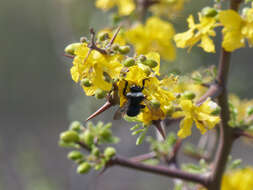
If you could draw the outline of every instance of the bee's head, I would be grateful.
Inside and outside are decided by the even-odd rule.
[[[132,85],[130,88],[130,91],[133,92],[141,92],[143,89],[140,87],[136,85]]]

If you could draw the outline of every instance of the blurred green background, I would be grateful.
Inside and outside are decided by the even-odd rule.
[[[67,44],[78,41],[80,37],[88,34],[88,28],[93,27],[97,30],[101,29],[108,24],[110,15],[94,8],[94,0],[14,0],[0,2],[0,40],[1,44],[0,53],[0,156],[0,190],[55,190],[106,189],[110,190],[147,189],[168,189],[172,182],[166,178],[115,167],[100,176],[95,171],[88,175],[82,176],[75,173],[76,166],[66,158],[67,150],[58,147],[58,137],[60,132],[66,129],[72,120],[84,121],[87,116],[98,108],[104,102],[85,97],[80,87],[72,81],[69,72],[71,65],[71,60],[62,56],[64,48]],[[229,89],[244,98],[253,97],[252,68],[253,53],[252,49],[243,49],[235,52],[232,58],[231,77],[229,81]],[[198,48],[194,48],[189,55],[185,50],[178,50],[178,57],[176,61],[169,64],[169,70],[187,73],[201,66],[206,66],[217,63],[219,54],[207,54]],[[131,136],[129,130],[130,125],[125,122],[113,121],[113,132],[121,138],[121,142],[117,146],[118,152],[124,155],[135,155],[149,150],[146,144],[136,147],[134,142],[136,138]],[[178,32],[184,31],[186,24],[185,19],[189,13],[193,13],[211,1],[193,0],[186,5],[185,11],[173,22]],[[243,156],[245,163],[252,164],[252,147],[245,146],[237,142],[233,151],[235,158]],[[93,120],[111,121],[112,112],[108,112]],[[197,135],[193,135],[189,140],[196,141]],[[219,41],[220,35],[215,41]]]

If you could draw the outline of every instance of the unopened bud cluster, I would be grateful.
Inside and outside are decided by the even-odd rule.
[[[89,172],[92,167],[96,170],[100,169],[105,166],[106,163],[116,154],[116,150],[112,147],[107,147],[103,150],[101,150],[100,145],[106,143],[114,143],[118,142],[118,138],[112,136],[111,127],[110,123],[104,125],[101,121],[96,125],[91,124],[93,123],[88,123],[85,128],[79,121],[75,121],[70,124],[69,130],[65,131],[60,134],[60,140],[59,145],[70,148],[77,148],[69,152],[67,157],[71,160],[78,164],[77,169],[77,173],[84,174]],[[88,150],[88,154],[83,153],[80,149],[82,147]]]

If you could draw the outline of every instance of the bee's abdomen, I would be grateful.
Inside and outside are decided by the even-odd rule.
[[[126,114],[131,117],[137,116],[140,112],[140,105],[130,105],[127,110]]]

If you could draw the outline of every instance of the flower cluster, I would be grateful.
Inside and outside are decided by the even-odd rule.
[[[213,128],[219,121],[219,117],[212,114],[216,108],[211,100],[208,100],[201,105],[197,105],[194,99],[196,95],[183,87],[179,76],[172,75],[165,77],[160,77],[160,53],[146,50],[147,54],[139,54],[132,56],[126,55],[129,51],[129,47],[125,45],[125,42],[122,36],[126,36],[117,30],[113,36],[111,30],[104,30],[98,33],[97,41],[91,40],[90,42],[86,41],[75,45],[73,65],[71,69],[71,74],[74,81],[80,83],[84,90],[87,96],[94,96],[97,98],[103,98],[106,96],[113,100],[114,104],[119,104],[121,109],[128,109],[129,103],[129,96],[136,91],[130,89],[134,86],[138,87],[135,96],[143,97],[135,106],[140,107],[134,115],[126,114],[129,116],[135,116],[135,121],[141,122],[145,126],[151,125],[153,121],[162,120],[166,117],[183,118],[180,126],[181,128],[178,134],[182,139],[190,135],[191,128],[194,121],[198,129],[203,133],[208,129]],[[153,18],[147,23],[151,23],[158,18]],[[148,27],[148,32],[152,31],[151,28]],[[112,94],[114,95],[112,99]]]
[[[194,20],[191,14],[188,19],[188,24],[189,30],[185,32],[175,35],[174,39],[178,48],[192,48],[196,43],[200,42],[199,46],[205,51],[214,53],[215,49],[213,41],[209,36],[213,37],[216,35],[214,29],[219,26],[223,27],[222,31],[223,35],[222,47],[227,51],[230,52],[245,46],[246,39],[251,47],[253,43],[253,8],[244,8],[242,15],[233,10],[221,10],[219,11],[213,8],[207,7],[202,10],[199,14],[199,23],[195,25]]]

